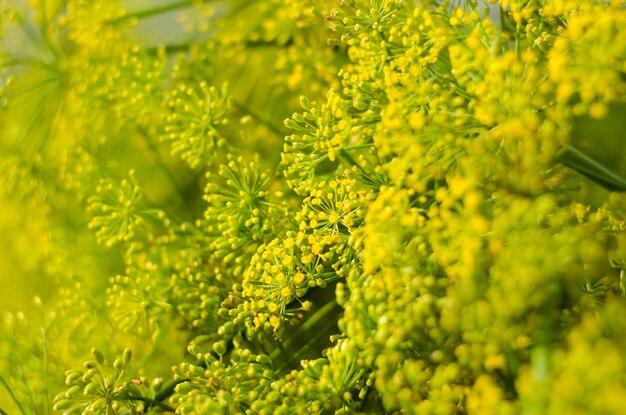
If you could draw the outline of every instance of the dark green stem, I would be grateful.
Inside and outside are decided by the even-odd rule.
[[[360,172],[364,180],[365,180],[371,184],[374,185],[380,184],[359,164],[355,161],[353,157],[347,152],[345,148],[341,148],[339,153],[341,158],[343,159],[351,165],[357,168]]]
[[[168,53],[186,52],[192,46],[206,40],[202,38],[197,39],[193,39],[176,44],[152,46],[144,48],[148,52],[155,53],[162,47]],[[259,48],[285,48],[293,44],[293,40],[290,39],[283,43],[279,43],[275,41],[257,40],[247,40],[240,44],[245,48],[255,49]]]
[[[293,362],[291,358],[284,347],[281,341],[279,339],[277,342],[278,348],[283,356],[287,365],[290,367],[293,367]]]
[[[273,48],[273,47],[277,48],[281,48],[291,46],[294,42],[293,38],[289,38],[284,42],[279,42],[272,40],[246,40],[243,45],[247,48]]]
[[[335,299],[333,299],[319,309],[308,319],[302,324],[302,330],[308,330],[314,327],[317,323],[319,321],[326,318],[328,314],[341,308],[337,303]],[[333,313],[334,316],[337,313]]]
[[[164,48],[165,52],[171,54],[171,53],[184,52],[188,51],[189,49],[196,42],[183,42],[178,44],[164,45],[145,47],[145,51],[149,53],[156,53],[159,49]]]
[[[303,356],[317,346],[321,339],[328,334],[333,327],[336,326],[339,306],[334,299],[317,310],[306,320],[303,323],[293,336],[290,336],[285,343],[280,346],[287,350],[291,349],[294,338],[298,338],[305,337],[309,339],[305,345],[286,362],[279,371],[281,373],[289,370],[299,363]],[[275,361],[282,350],[276,348],[271,354],[272,361]],[[330,321],[327,325],[321,328],[319,323],[325,321]]]
[[[626,180],[617,173],[602,164],[571,145],[566,145],[560,153],[558,159],[561,163],[599,184],[609,190],[614,191],[626,191]]]
[[[163,405],[167,406],[167,405],[163,404],[163,401],[170,397],[173,393],[177,385],[184,382],[188,381],[188,379],[184,378],[182,379],[172,380],[163,386],[155,396],[152,402],[147,402],[148,404],[146,409],[153,405],[161,406],[163,409]],[[157,401],[160,404],[156,404]]]
[[[327,336],[331,329],[337,325],[337,321],[333,319],[315,335],[307,342],[307,344],[296,353],[293,360],[297,362],[301,361],[303,356],[311,350],[326,336]],[[286,364],[281,370],[281,372],[284,372],[291,368]]]

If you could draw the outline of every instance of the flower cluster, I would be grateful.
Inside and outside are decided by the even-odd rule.
[[[189,351],[199,360],[194,364],[184,363],[174,368],[176,378],[181,380],[170,400],[177,405],[176,414],[219,413],[244,413],[259,396],[264,396],[269,389],[270,383],[274,378],[274,374],[270,357],[263,354],[256,355],[235,340],[235,350],[227,354],[231,357],[228,362],[224,357],[227,353],[225,341],[217,342],[211,346],[212,351],[206,352],[198,345],[194,343],[189,344]]]
[[[23,267],[45,270],[60,287],[48,296],[42,331],[33,326],[22,331],[36,341],[18,339],[25,318],[8,318],[0,343],[10,362],[0,362],[0,409],[46,411],[49,399],[29,393],[28,370],[46,373],[33,390],[54,389],[54,408],[65,413],[384,414],[562,413],[619,414],[626,412],[626,363],[623,315],[626,310],[626,166],[621,136],[626,100],[626,12],[623,1],[539,0],[446,1],[356,0],[266,0],[220,2],[184,1],[160,2],[147,10],[127,11],[116,1],[68,0],[65,8],[58,2],[32,2],[33,14],[15,15],[38,53],[7,64],[6,111],[0,118],[7,144],[0,144],[0,201],[7,216],[0,228],[14,231],[9,222],[23,210],[37,223],[24,228],[17,251],[41,234],[39,249]],[[174,43],[141,39],[152,18],[163,23],[179,10],[194,16],[194,28]],[[117,353],[121,342],[135,344],[138,377],[127,376],[128,350],[110,366],[103,357]],[[99,345],[83,370],[69,370],[64,389],[58,368],[77,366],[91,344]],[[41,127],[35,128],[21,102],[35,102]],[[38,91],[32,101],[28,85],[47,85],[51,92]],[[59,212],[73,206],[85,211],[69,219]],[[69,348],[50,343],[54,337],[72,344]],[[116,172],[130,170],[128,178],[115,181]],[[159,380],[148,387],[145,374]]]
[[[275,235],[279,222],[275,218],[286,215],[287,209],[281,201],[282,191],[271,188],[275,186],[274,175],[268,170],[262,171],[258,160],[248,163],[240,156],[235,158],[228,154],[228,164],[220,165],[216,174],[207,173],[207,184],[203,197],[207,203],[203,225],[206,232],[213,237],[210,246],[213,256],[219,258],[226,264],[233,263],[238,264],[233,273],[238,276],[245,269],[246,263],[260,244],[271,239]]]
[[[163,139],[171,142],[173,154],[177,154],[193,168],[197,167],[207,156],[214,153],[216,148],[224,145],[224,139],[219,130],[227,125],[229,120],[227,116],[230,106],[228,88],[227,84],[222,85],[219,89],[202,81],[197,86],[179,85],[172,92],[167,105],[170,110],[166,116]]]
[[[132,332],[138,335],[150,335],[157,336],[159,332],[159,323],[172,307],[168,302],[167,294],[171,287],[159,278],[161,273],[157,266],[143,254],[131,255],[127,260],[129,265],[125,275],[118,275],[111,279],[109,288],[107,288],[107,305],[110,309],[110,314],[119,329],[125,332]]]
[[[89,199],[89,210],[93,216],[89,224],[89,228],[96,229],[97,242],[110,246],[118,242],[127,242],[133,239],[137,227],[141,225],[147,220],[160,221],[166,218],[162,211],[155,209],[141,209],[139,203],[142,197],[142,193],[134,177],[134,172],[130,171],[128,179],[123,179],[119,182],[109,179],[102,179],[96,190],[96,195]]]
[[[120,411],[127,411],[131,413],[141,413],[143,406],[140,400],[133,398],[141,395],[137,387],[143,382],[138,379],[129,380],[124,375],[132,354],[129,349],[125,349],[122,355],[114,361],[113,367],[106,365],[104,356],[98,349],[92,349],[93,360],[85,361],[84,366],[87,371],[72,370],[67,372],[65,382],[69,389],[55,397],[54,409],[61,411],[65,414],[100,413],[114,413]]]

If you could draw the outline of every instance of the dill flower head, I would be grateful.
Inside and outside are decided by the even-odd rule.
[[[310,229],[314,233],[334,235],[339,233],[346,234],[353,228],[357,227],[362,223],[363,207],[359,200],[363,197],[363,191],[359,191],[356,181],[348,179],[335,180],[328,183],[320,182],[316,189],[312,191],[310,196],[304,199],[302,209],[295,218],[300,221],[300,230]]]
[[[201,163],[214,155],[216,149],[224,145],[223,128],[229,123],[230,97],[228,91],[228,85],[224,84],[219,88],[209,85],[205,80],[196,85],[179,84],[172,92],[167,102],[168,112],[164,119],[165,124],[162,139],[171,143],[173,153],[177,154],[193,168],[198,167]]]
[[[259,245],[272,239],[285,221],[289,220],[287,205],[282,200],[283,194],[274,174],[269,170],[262,170],[258,156],[253,162],[248,162],[241,156],[236,157],[229,154],[227,158],[229,163],[220,165],[217,172],[207,174],[207,184],[203,197],[207,204],[202,225],[210,239],[209,247],[214,258],[218,258],[226,264],[234,264],[233,274],[239,277],[245,269],[247,263]]]
[[[67,391],[56,396],[54,400],[54,410],[63,411],[67,414],[97,412],[104,413],[125,410],[133,412],[140,411],[144,406],[142,402],[134,398],[141,395],[139,386],[144,382],[138,379],[129,379],[125,372],[132,356],[130,349],[125,349],[121,356],[115,359],[112,365],[105,361],[104,356],[98,349],[92,348],[92,359],[83,363],[86,370],[71,370],[66,372],[65,384],[69,387]]]
[[[367,134],[361,131],[365,122],[361,119],[353,118],[350,110],[351,104],[343,99],[341,95],[331,89],[327,95],[327,102],[321,106],[314,102],[310,102],[306,97],[301,97],[300,104],[305,111],[301,113],[294,113],[291,118],[285,120],[285,125],[296,133],[285,137],[285,142],[281,156],[287,183],[297,194],[306,194],[316,187],[318,183],[330,177],[343,170],[340,166],[347,166],[355,164],[348,151],[367,143],[369,138]]]
[[[96,237],[99,243],[109,246],[119,242],[129,242],[134,238],[137,227],[143,224],[148,220],[159,222],[165,218],[164,212],[158,210],[142,209],[140,203],[142,196],[142,192],[134,178],[134,171],[130,170],[128,179],[123,179],[119,182],[108,179],[102,179],[96,189],[97,195],[90,197],[88,210],[93,216],[89,223],[89,227],[96,230]]]
[[[177,411],[182,414],[194,414],[207,411],[213,411],[235,413],[243,411],[260,396],[264,396],[274,378],[271,358],[263,354],[255,354],[243,346],[241,340],[235,340],[235,349],[228,359],[223,359],[225,352],[225,342],[217,342],[211,346],[211,350],[207,350],[195,342],[190,343],[188,348],[191,354],[197,358],[199,364],[190,364],[184,363],[174,368],[175,375],[186,380],[176,386],[175,392],[169,400],[177,406]]]
[[[217,230],[225,238],[234,237],[243,232],[253,241],[263,240],[263,234],[269,231],[268,214],[271,207],[269,186],[274,178],[269,170],[261,171],[258,165],[258,161],[246,163],[242,157],[236,157],[229,156],[230,162],[220,165],[217,174],[207,174],[207,184],[204,194],[204,198],[208,204],[204,214],[205,218],[216,223]]]
[[[5,137],[0,150],[2,228],[20,235],[1,244],[26,258],[25,263],[63,286],[37,307],[43,318],[32,323],[18,312],[5,319],[0,339],[1,393],[11,396],[7,412],[47,412],[49,403],[64,413],[228,413],[280,414],[425,413],[559,413],[625,414],[623,318],[626,283],[626,226],[620,145],[609,148],[606,136],[618,127],[624,104],[626,12],[623,1],[545,0],[456,1],[344,0],[262,0],[223,2],[186,1],[142,2],[146,9],[125,10],[126,1],[35,0],[9,11],[0,0],[0,15],[17,13],[0,31],[23,30],[24,52],[3,47],[3,74],[8,75],[0,121]],[[169,28],[178,14],[193,15],[193,31],[175,39],[146,36],[153,24]],[[146,350],[132,376],[127,345]],[[88,218],[62,212],[84,204]],[[29,239],[38,240],[42,252],[30,253]],[[30,218],[22,227],[9,224],[18,217]],[[130,170],[127,178],[114,179],[113,172]],[[62,386],[59,368],[71,367]],[[80,370],[91,343],[98,345]]]
[[[262,328],[280,333],[283,326],[286,322],[296,324],[305,316],[302,312],[310,308],[310,303],[300,300],[310,287],[324,284],[324,267],[320,260],[305,251],[304,255],[300,256],[302,252],[297,245],[294,233],[289,233],[283,237],[275,239],[266,244],[261,245],[252,258],[249,267],[244,274],[242,295],[245,301],[241,306],[245,310],[251,312],[254,317],[254,326],[258,329]],[[332,276],[327,273],[328,278]]]
[[[107,290],[108,298],[107,305],[110,309],[111,316],[121,331],[135,333],[140,336],[158,336],[161,322],[172,308],[167,295],[171,288],[164,279],[157,265],[144,255],[130,256],[127,261],[131,263],[125,275],[118,275],[110,279],[110,286]]]
[[[604,118],[608,111],[607,104],[614,102],[623,102],[626,85],[624,78],[626,50],[625,43],[626,35],[624,14],[597,5],[589,12],[572,13],[568,16],[565,29],[558,36],[548,54],[548,72],[552,80],[558,84],[557,95],[558,100],[566,101],[574,97],[581,101],[572,107],[577,115],[586,113],[595,118]]]

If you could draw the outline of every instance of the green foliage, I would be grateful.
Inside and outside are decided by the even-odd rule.
[[[0,413],[39,414],[356,414],[621,414],[626,412],[626,340],[623,314],[626,310],[626,160],[621,137],[626,99],[626,11],[623,0],[464,1],[334,0],[195,1],[0,0],[0,252],[3,316],[0,339]]]

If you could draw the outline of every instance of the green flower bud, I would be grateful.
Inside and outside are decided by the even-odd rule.
[[[68,399],[64,399],[55,403],[53,407],[54,410],[63,410],[68,409],[72,406],[74,402],[72,400]]]
[[[225,341],[222,340],[217,342],[213,343],[212,348],[213,351],[220,356],[223,356],[226,352],[227,346]]]
[[[124,367],[126,367],[129,363],[132,357],[132,353],[130,349],[128,348],[126,348],[123,353],[122,356],[122,362]]]

